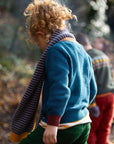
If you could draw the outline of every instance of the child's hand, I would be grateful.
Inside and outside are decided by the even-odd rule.
[[[57,137],[56,139],[57,135],[57,129],[58,127],[50,125],[47,125],[47,126],[44,132],[43,136],[43,140],[44,144],[53,144],[57,143]]]
[[[96,105],[87,109],[89,110],[89,111],[92,116],[97,118],[97,116],[98,118],[100,114],[100,110],[98,106]]]

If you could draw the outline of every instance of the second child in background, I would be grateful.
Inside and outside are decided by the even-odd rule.
[[[113,117],[114,111],[114,85],[111,68],[110,65],[110,60],[108,56],[101,51],[103,48],[103,46],[100,42],[99,44],[99,48],[100,50],[92,48],[92,47],[88,38],[85,34],[80,33],[76,35],[76,39],[79,43],[83,45],[84,48],[91,57],[92,59],[93,67],[97,85],[98,89],[97,95],[95,99],[88,109],[90,110],[90,116],[92,120],[90,134],[88,140],[88,144],[110,144],[109,135],[110,134]],[[98,43],[97,44],[98,46]]]

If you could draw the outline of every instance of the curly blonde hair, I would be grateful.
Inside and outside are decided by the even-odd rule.
[[[63,30],[66,26],[65,21],[73,18],[77,19],[75,15],[72,15],[72,11],[66,7],[53,0],[34,0],[34,2],[30,3],[26,9],[25,10],[24,14],[27,18],[26,20],[28,23],[28,30],[29,40],[33,43],[35,43],[37,39],[37,32],[39,31],[46,30],[46,36],[48,43],[51,36],[57,28],[58,29]]]

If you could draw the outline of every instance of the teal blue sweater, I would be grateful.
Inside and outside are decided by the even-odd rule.
[[[42,112],[44,116],[44,117],[43,121],[50,125],[54,125],[58,127],[59,123],[65,123],[77,121],[83,118],[87,115],[88,111],[87,106],[92,102],[96,95],[97,90],[92,65],[91,59],[87,53],[85,51],[81,45],[75,42],[67,41],[60,41],[57,43],[49,49],[47,55],[45,65],[45,72],[46,76],[43,89],[42,104]]]

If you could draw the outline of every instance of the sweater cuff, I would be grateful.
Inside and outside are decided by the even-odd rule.
[[[47,124],[49,125],[58,126],[60,122],[61,118],[61,116],[51,115],[48,116]]]
[[[94,102],[95,103],[91,103],[88,108],[90,108],[96,106],[96,103]]]

